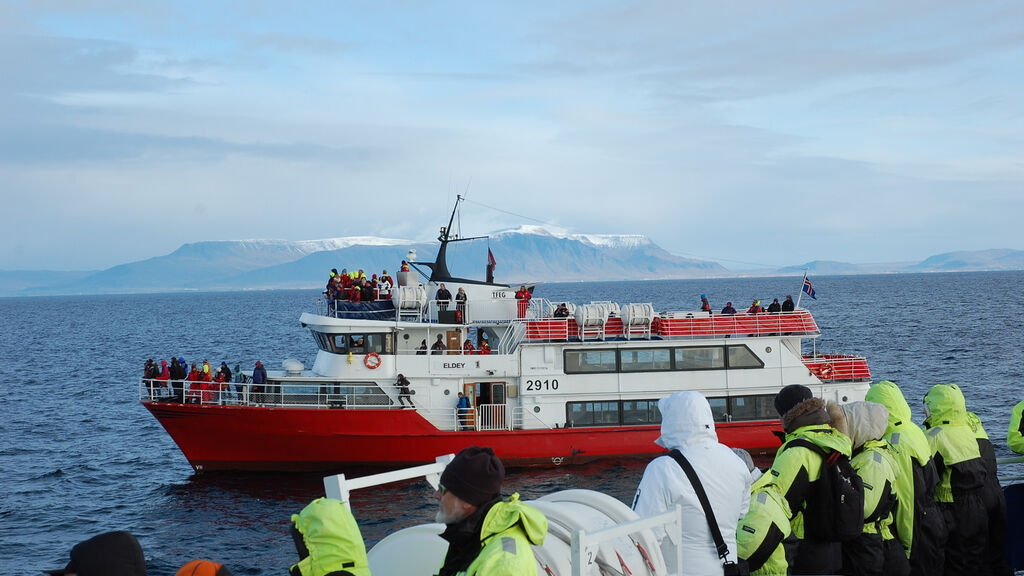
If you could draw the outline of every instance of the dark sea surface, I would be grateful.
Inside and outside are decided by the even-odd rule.
[[[63,567],[73,544],[107,530],[125,529],[139,536],[153,575],[170,575],[191,558],[210,558],[225,563],[236,574],[284,574],[297,557],[289,533],[289,517],[323,492],[322,474],[196,474],[161,427],[138,402],[137,384],[144,360],[184,356],[188,362],[205,359],[250,368],[257,359],[274,368],[290,357],[312,366],[316,345],[297,319],[302,311],[315,311],[316,291],[251,292],[0,299],[0,574],[38,574],[41,569]],[[958,382],[965,391],[969,407],[980,415],[1001,457],[1011,455],[1005,444],[1010,408],[1024,396],[1024,295],[1024,272],[812,277],[818,298],[801,302],[814,313],[823,334],[816,344],[818,351],[862,354],[868,358],[874,379],[892,379],[901,385],[920,422],[923,394],[934,383]],[[656,310],[697,309],[701,292],[708,295],[716,312],[729,300],[742,311],[758,298],[766,307],[773,297],[798,296],[800,277],[708,280],[542,284],[534,294],[555,301],[653,302]],[[354,493],[353,508],[369,547],[396,529],[432,521],[436,504],[426,483],[418,480]],[[520,491],[526,500],[559,489],[587,487],[630,501],[645,464],[637,461],[605,461],[582,467],[510,473],[505,492]]]

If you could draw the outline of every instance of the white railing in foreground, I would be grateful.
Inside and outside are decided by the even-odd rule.
[[[571,544],[572,572],[573,576],[581,576],[588,572],[583,569],[597,564],[597,551],[599,544],[643,530],[663,527],[674,545],[676,557],[675,566],[682,566],[682,552],[681,539],[677,536],[682,534],[683,518],[681,504],[676,504],[672,509],[661,514],[642,518],[591,532],[584,530],[573,530]]]
[[[601,543],[608,542],[647,529],[664,528],[675,549],[675,566],[683,566],[681,541],[679,537],[682,533],[683,518],[681,505],[676,504],[671,510],[658,515],[639,519],[592,531],[582,530],[571,530],[571,563],[573,576],[582,576],[588,573],[593,573],[598,561],[598,549]],[[441,475],[445,468],[454,458],[454,453],[436,457],[435,463],[351,479],[347,479],[344,474],[324,477],[325,497],[339,500],[350,508],[351,491],[423,476],[434,490],[438,489]]]

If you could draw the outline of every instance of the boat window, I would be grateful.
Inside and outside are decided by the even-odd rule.
[[[321,348],[334,353],[343,354],[351,353],[356,354],[367,354],[373,352],[391,354],[393,349],[393,340],[391,334],[334,334],[327,336],[326,347]]]
[[[567,402],[567,426],[581,427],[590,426],[612,426],[620,424],[619,403],[614,401],[605,402]]]
[[[648,424],[660,424],[661,418],[657,400],[631,400],[627,401],[622,401],[622,423],[625,425]]]
[[[713,347],[694,347],[678,348],[674,349],[675,370],[696,370],[725,369],[724,351],[723,347],[719,346]]]
[[[728,362],[729,368],[764,368],[764,363],[745,345],[728,346]]]
[[[707,398],[709,404],[713,415],[714,422],[725,422],[728,418],[728,398],[724,397],[720,397],[716,398]]]
[[[621,367],[621,372],[650,371],[671,370],[671,350],[664,348],[656,349],[624,349],[620,351]]]
[[[565,350],[564,364],[566,373],[613,373],[617,371],[616,354],[616,350],[611,349],[607,350]]]
[[[739,396],[730,398],[730,413],[733,421],[774,420],[779,418],[774,408],[774,395],[752,395],[750,396]]]

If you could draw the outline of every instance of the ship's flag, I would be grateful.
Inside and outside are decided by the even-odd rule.
[[[802,289],[804,293],[805,293],[813,299],[816,299],[815,291],[809,279],[805,276],[803,281],[803,285]]]
[[[496,262],[490,248],[488,248],[488,257],[487,262],[491,269],[493,270],[496,266]]]

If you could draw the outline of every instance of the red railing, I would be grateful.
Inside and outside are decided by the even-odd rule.
[[[820,330],[809,311],[799,310],[794,312],[778,313],[723,315],[708,315],[696,312],[692,317],[654,317],[651,327],[651,335],[666,338],[680,338],[711,337],[731,335],[751,335],[755,336],[785,334],[817,334]],[[564,340],[579,337],[579,329],[574,318],[544,318],[526,321],[526,340]],[[604,324],[604,337],[620,337],[624,335],[622,319],[618,317],[609,317]],[[588,337],[594,332],[588,329]]]
[[[804,356],[803,361],[810,372],[823,381],[870,380],[871,376],[867,361],[864,357],[840,355],[820,355],[816,356]]]

